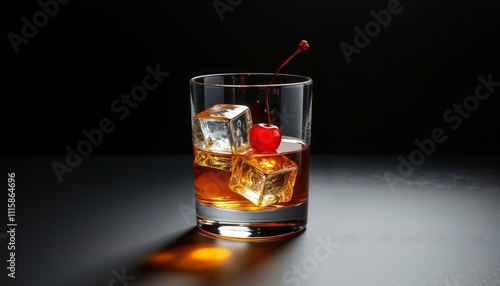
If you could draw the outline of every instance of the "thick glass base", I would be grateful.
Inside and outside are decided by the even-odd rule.
[[[196,203],[197,219],[197,226],[201,233],[213,237],[225,239],[253,241],[269,241],[289,238],[297,235],[305,230],[307,222],[307,201],[297,206],[261,211],[243,211],[215,208],[198,202]]]

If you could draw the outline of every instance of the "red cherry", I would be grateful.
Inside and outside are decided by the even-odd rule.
[[[307,41],[306,40],[302,40],[299,45],[299,48],[301,51],[306,50],[309,48],[309,45]]]
[[[281,130],[276,126],[271,124],[271,117],[269,105],[269,92],[270,88],[268,86],[266,93],[266,110],[268,111],[267,118],[267,124],[260,123],[253,126],[250,132],[249,137],[250,144],[253,149],[258,153],[266,153],[275,152],[279,146],[281,142],[282,136]],[[299,45],[299,48],[286,60],[282,64],[275,72],[270,82],[272,84],[276,76],[283,67],[294,57],[299,53],[309,48],[309,44],[306,40],[302,40]]]
[[[275,152],[279,146],[281,142],[282,136],[280,129],[274,125],[270,125],[262,123],[258,123],[253,126],[250,132],[249,136],[249,140],[252,147],[256,152],[261,153],[268,153]]]

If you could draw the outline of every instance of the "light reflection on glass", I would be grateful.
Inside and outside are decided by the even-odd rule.
[[[240,226],[222,226],[220,227],[219,228],[220,234],[223,236],[233,237],[240,238],[247,238],[251,236],[251,234],[250,229]]]

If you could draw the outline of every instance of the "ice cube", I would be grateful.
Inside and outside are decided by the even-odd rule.
[[[281,154],[263,155],[256,155],[252,153],[244,156],[237,156],[233,161],[233,169],[228,187],[233,191],[243,196],[258,206],[266,206],[283,202],[288,202],[292,198],[294,186],[298,168],[296,164],[285,156]]]
[[[232,159],[230,155],[226,154],[220,154],[203,151],[195,150],[194,154],[195,162],[199,165],[209,167],[226,171],[232,171]]]
[[[250,145],[248,135],[253,124],[249,108],[243,105],[225,104],[217,104],[195,115],[193,125],[194,146],[198,149],[206,151],[236,153],[242,153],[249,149]]]

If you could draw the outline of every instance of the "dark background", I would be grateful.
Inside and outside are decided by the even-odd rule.
[[[449,138],[435,148],[438,154],[457,153],[461,154],[498,153],[500,120],[498,114],[500,88],[486,100],[454,131],[442,120],[443,112],[473,93],[480,75],[492,75],[494,80],[500,81],[499,1],[478,0],[458,1],[401,0],[402,12],[391,17],[391,22],[358,54],[352,54],[352,63],[347,63],[338,45],[343,41],[352,45],[356,26],[362,28],[373,19],[369,11],[385,9],[390,1],[218,1],[224,5],[234,5],[219,17],[213,1],[91,1],[74,0],[59,5],[59,9],[16,54],[8,38],[10,32],[22,36],[23,16],[31,21],[41,6],[35,1],[7,1],[1,11],[3,40],[2,129],[2,155],[66,155],[66,145],[75,148],[84,138],[81,131],[97,128],[102,118],[110,118],[116,127],[110,134],[105,134],[101,144],[93,148],[92,155],[191,153],[191,141],[188,79],[195,75],[224,72],[273,72],[295,49],[302,38],[309,41],[310,49],[297,57],[281,71],[311,76],[314,82],[312,153],[351,154],[407,154],[417,148],[413,140],[428,138],[434,128],[443,128]],[[158,66],[170,75],[122,121],[110,108],[112,102],[142,82],[146,66]]]

